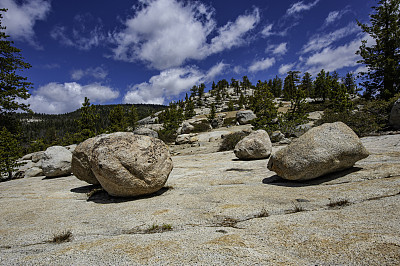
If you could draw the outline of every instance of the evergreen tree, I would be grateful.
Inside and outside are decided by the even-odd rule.
[[[367,72],[360,73],[361,77],[364,81],[360,84],[366,89],[365,93],[367,97],[372,97],[376,95],[383,99],[388,99],[392,97],[400,91],[400,11],[400,0],[381,0],[377,3],[380,4],[372,9],[376,12],[370,15],[371,27],[367,24],[358,23],[362,30],[370,35],[375,40],[375,44],[367,47],[367,41],[363,40],[362,44],[357,52],[363,58],[357,63],[364,63],[368,68]]]
[[[246,104],[246,99],[242,92],[241,91],[240,96],[238,101],[239,109],[245,108]]]
[[[277,117],[277,108],[274,102],[274,96],[270,90],[267,84],[264,85],[255,89],[254,94],[252,97],[250,109],[256,114],[257,117],[252,123],[256,130],[262,128],[267,129],[269,124],[271,124],[272,120]]]
[[[271,91],[273,93],[274,97],[278,98],[281,97],[282,91],[282,79],[277,76],[272,80],[272,84]]]
[[[186,102],[184,114],[185,119],[189,119],[196,115],[194,108],[195,109],[194,103],[192,99],[188,99]]]
[[[212,124],[213,119],[217,118],[216,117],[216,110],[215,105],[216,104],[212,103],[210,112],[208,116],[207,117],[207,118],[210,124],[211,122]]]
[[[284,81],[283,95],[285,100],[291,100],[296,92],[298,84],[300,80],[299,75],[300,71],[289,71]]]
[[[323,98],[321,99],[325,102],[326,100],[329,96],[330,91],[329,76],[330,76],[328,71],[328,73],[325,73],[324,69],[322,69],[317,76],[314,82],[314,97],[317,98]]]
[[[16,170],[17,167],[22,165],[16,161],[21,155],[22,148],[18,140],[15,135],[8,131],[4,126],[0,132],[0,175],[6,174],[8,176],[8,180],[12,178],[12,172]]]
[[[359,91],[358,90],[355,80],[355,77],[353,72],[348,72],[350,73],[347,73],[345,78],[344,81],[344,85],[348,94],[355,94]]]
[[[311,76],[311,74],[307,72],[305,72],[302,79],[301,84],[300,86],[305,93],[307,98],[308,97],[312,97],[314,94],[313,88],[313,84]]]
[[[128,119],[125,113],[124,109],[121,105],[117,105],[110,111],[109,115],[110,127],[109,125],[108,130],[111,134],[111,132],[125,132],[128,126]]]
[[[97,135],[97,131],[96,124],[97,120],[99,120],[99,115],[97,114],[93,105],[91,105],[90,101],[86,96],[85,98],[81,108],[80,109],[80,118],[77,122],[78,126],[78,131],[75,135],[75,141],[77,142],[81,142],[89,138],[93,137]]]
[[[128,121],[128,127],[129,125],[132,129],[133,131],[136,128],[139,120],[139,117],[136,106],[134,105],[133,104],[129,110],[127,119]]]
[[[0,115],[3,116],[8,112],[12,112],[20,109],[24,111],[29,111],[29,106],[25,104],[18,102],[17,99],[28,99],[30,96],[27,89],[31,88],[32,83],[25,81],[28,79],[17,74],[17,72],[25,69],[29,69],[31,65],[25,62],[23,57],[20,55],[21,50],[17,48],[13,47],[14,42],[7,40],[10,35],[6,35],[5,30],[6,27],[2,26],[1,21],[3,17],[1,12],[6,12],[8,9],[0,9]]]

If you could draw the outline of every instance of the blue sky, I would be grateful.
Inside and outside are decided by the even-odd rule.
[[[254,83],[279,76],[284,78],[288,70],[308,71],[315,77],[320,70],[336,71],[343,76],[350,71],[357,72],[365,67],[356,63],[359,58],[355,54],[363,39],[372,44],[373,40],[362,32],[356,23],[356,19],[364,23],[368,22],[372,6],[377,2],[373,0],[279,0],[216,1],[146,0],[133,1],[53,0],[0,0],[0,8],[9,8],[2,22],[17,47],[22,49],[22,54],[33,67],[21,73],[34,83],[29,102],[33,111],[41,113],[67,113],[80,107],[85,96],[95,104],[140,103],[168,104],[172,100],[182,99],[194,84],[206,83],[206,90],[210,89],[212,81],[235,78],[240,80],[245,74]]]

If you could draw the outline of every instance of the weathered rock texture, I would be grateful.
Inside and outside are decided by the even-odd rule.
[[[269,157],[272,151],[272,144],[268,134],[265,130],[257,130],[244,138],[240,141],[239,141],[235,147],[234,152],[237,158],[245,160],[258,159],[263,159]]]
[[[147,128],[141,127],[143,128],[139,128],[133,131],[134,134],[139,135],[143,135],[151,137],[157,138],[159,137],[157,132],[154,130]]]
[[[103,136],[101,134],[100,136],[94,137],[86,140],[78,145],[75,149],[73,153],[71,165],[72,171],[75,176],[79,179],[83,181],[87,182],[91,184],[99,184],[97,179],[91,168],[90,163],[90,159],[94,145],[97,140]]]
[[[257,117],[256,116],[253,112],[254,111],[249,110],[245,110],[243,111],[238,111],[236,115],[236,118],[240,125],[251,123],[249,122]]]
[[[71,166],[72,154],[69,150],[64,147],[60,146],[52,146],[47,149],[44,153],[42,159],[42,169],[45,176],[50,177],[56,177],[63,176],[71,174]]]
[[[89,160],[91,168],[96,178],[104,189],[111,195],[115,196],[126,197],[136,196],[150,194],[157,191],[163,187],[173,167],[171,158],[168,149],[164,143],[160,140],[145,136],[124,132],[118,132],[100,137],[94,142],[92,152]]]
[[[268,164],[268,168],[276,173],[283,178],[290,180],[309,180],[330,173],[343,170],[352,167],[358,161],[367,157],[369,154],[357,136],[348,126],[341,122],[328,123],[312,129],[307,132],[288,146],[274,154],[270,159]]]
[[[396,129],[400,129],[400,97],[394,104],[392,108],[389,121],[392,126]]]

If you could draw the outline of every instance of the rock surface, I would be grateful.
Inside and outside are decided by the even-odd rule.
[[[126,132],[118,132],[100,137],[94,142],[92,152],[89,160],[91,168],[96,178],[104,189],[112,196],[129,197],[150,194],[159,190],[163,187],[173,167],[171,158],[167,146],[160,140],[149,137]]]
[[[187,122],[183,122],[182,126],[181,127],[181,134],[188,134],[190,133],[194,130],[194,126]]]
[[[134,134],[139,135],[143,135],[155,138],[158,138],[159,137],[157,132],[154,130],[148,128],[142,127],[143,128],[139,128],[133,131]]]
[[[81,143],[77,146],[72,154],[73,154],[72,158],[71,167],[73,173],[77,178],[90,184],[100,184],[96,177],[90,165],[90,159],[93,150],[94,144],[97,140],[104,135],[100,135],[86,140]]]
[[[250,123],[250,121],[256,118],[256,116],[253,111],[249,110],[245,110],[241,111],[238,111],[236,115],[236,118],[240,125],[242,125]]]
[[[329,123],[311,129],[288,146],[274,154],[269,161],[268,165],[268,169],[276,172],[281,177],[290,180],[307,180],[319,177],[326,174],[346,169],[352,167],[358,161],[368,157],[368,152],[362,144],[357,136],[348,126],[341,122]]]
[[[128,199],[110,197],[104,192],[95,193],[89,200],[86,194],[96,188],[72,176],[50,179],[35,177],[0,183],[0,224],[1,228],[0,247],[0,260],[2,265],[333,265],[400,265],[400,259],[400,165],[400,135],[361,138],[362,142],[371,153],[369,157],[357,162],[354,168],[340,174],[334,174],[302,183],[283,180],[264,167],[269,160],[237,161],[233,152],[220,152],[173,157],[174,167],[164,189],[156,196]],[[73,232],[71,241],[58,244],[49,242],[55,236],[67,230]],[[147,229],[169,224],[173,230],[152,233]],[[281,147],[273,146],[274,152]]]
[[[53,146],[48,148],[47,148],[43,155],[42,160],[42,169],[45,176],[50,177],[58,177],[67,175],[71,174],[71,166],[72,154],[69,150],[64,147],[60,146]]]
[[[257,130],[244,138],[236,144],[234,151],[237,158],[245,160],[259,159],[263,159],[267,158],[271,155],[272,149],[272,144],[268,134],[265,130]]]
[[[400,97],[394,104],[391,110],[391,112],[389,121],[392,126],[396,129],[400,129]]]

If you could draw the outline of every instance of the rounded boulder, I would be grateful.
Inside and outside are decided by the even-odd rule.
[[[268,163],[268,168],[284,179],[293,180],[307,180],[316,178],[323,175],[339,171],[352,167],[356,162],[369,156],[369,154],[354,131],[342,122],[337,122],[333,123],[327,123],[311,129],[294,141],[291,144],[272,155]]]
[[[133,134],[128,132],[116,132],[118,133],[109,134],[97,139],[94,144],[91,155],[89,158],[91,168],[97,179],[103,188],[112,196],[127,197],[137,196],[149,194],[156,192],[164,186],[173,167],[172,160],[168,148],[161,140],[146,136]]]
[[[237,158],[245,160],[260,159],[264,159],[269,157],[272,151],[272,144],[268,134],[265,130],[258,130],[245,137],[237,143],[234,149],[234,152]]]

